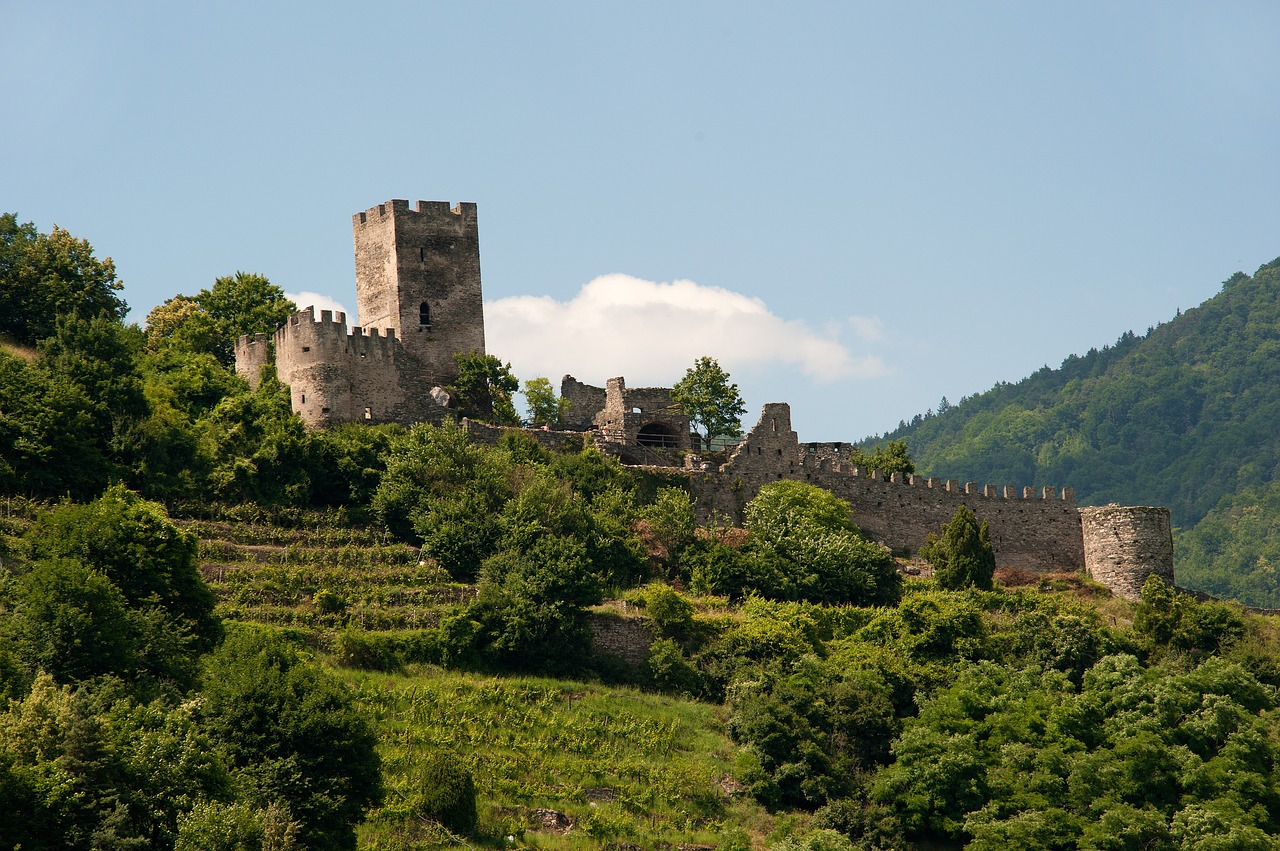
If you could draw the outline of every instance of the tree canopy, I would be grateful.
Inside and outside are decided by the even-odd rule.
[[[56,226],[49,234],[39,233],[33,223],[18,224],[16,213],[0,214],[0,333],[21,344],[30,345],[53,334],[59,317],[74,313],[88,319],[103,314],[116,321],[123,319],[128,310],[127,304],[119,294],[124,285],[117,279],[113,260],[96,258],[89,243]]]
[[[730,382],[728,373],[723,370],[714,358],[702,356],[695,363],[672,388],[672,399],[690,419],[691,424],[703,434],[709,442],[718,437],[739,437],[742,433],[740,419],[746,410],[736,384]]]
[[[452,405],[458,408],[464,416],[481,421],[504,425],[519,425],[519,417],[514,406],[513,395],[520,387],[519,381],[511,372],[510,362],[505,364],[495,355],[473,352],[454,354],[458,369],[458,376],[453,385],[446,388],[452,397]]]
[[[974,514],[967,506],[961,505],[942,531],[941,536],[932,536],[919,554],[933,565],[935,579],[939,585],[950,590],[958,590],[968,587],[991,589],[995,565],[995,560],[988,527],[985,521],[980,524]]]

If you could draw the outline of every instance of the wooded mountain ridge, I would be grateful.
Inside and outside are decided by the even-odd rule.
[[[1234,273],[1214,297],[1139,336],[1127,331],[1111,346],[1068,357],[1058,369],[1044,368],[1016,383],[1003,382],[952,407],[944,398],[938,409],[904,422],[884,438],[906,440],[921,474],[976,481],[1070,485],[1082,505],[1117,503],[1168,506],[1174,519],[1179,584],[1260,606],[1280,606],[1274,573],[1280,557],[1280,422],[1280,259],[1261,266],[1253,275]]]

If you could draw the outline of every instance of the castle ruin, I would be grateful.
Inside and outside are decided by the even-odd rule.
[[[564,376],[560,395],[570,404],[562,431],[527,430],[544,445],[560,449],[591,444],[626,463],[680,469],[687,477],[702,523],[721,516],[740,523],[746,505],[765,483],[786,479],[807,481],[851,503],[853,519],[869,537],[898,552],[916,552],[964,505],[989,526],[998,566],[1043,572],[1083,570],[1124,598],[1136,599],[1147,576],[1156,574],[1173,584],[1173,558],[1168,509],[1140,507],[1076,508],[1072,489],[981,485],[864,470],[849,462],[853,443],[801,443],[791,426],[789,404],[772,402],[722,465],[700,459],[687,417],[672,401],[670,388],[627,388],[623,377],[611,378],[603,389]],[[457,379],[456,353],[485,353],[476,204],[436,202],[393,200],[353,216],[359,324],[348,330],[345,314],[303,308],[269,339],[265,333],[242,337],[236,343],[236,371],[255,384],[273,355],[278,378],[290,386],[293,409],[310,429],[350,422],[440,423],[449,415],[447,387]],[[466,422],[473,440],[495,443],[505,429]]]
[[[485,353],[476,204],[419,201],[412,210],[406,200],[393,200],[353,216],[358,324],[348,330],[345,314],[322,310],[318,321],[311,306],[294,313],[270,339],[264,334],[242,336],[236,343],[236,371],[255,385],[273,350],[277,377],[290,386],[293,409],[309,428],[324,428],[348,422],[440,422],[447,414],[448,395],[442,390],[457,378],[456,353]]]

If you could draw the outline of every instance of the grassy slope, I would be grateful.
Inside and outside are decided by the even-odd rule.
[[[451,841],[438,827],[419,820],[409,803],[423,759],[436,748],[454,749],[472,768],[480,796],[480,844],[509,848],[508,835],[521,844],[546,848],[595,848],[614,840],[653,845],[759,844],[771,820],[760,806],[737,792],[731,777],[735,748],[725,733],[722,707],[599,684],[511,677],[484,677],[423,666],[395,675],[340,671],[377,723],[388,794],[385,804],[360,829],[361,848],[382,851],[449,846]],[[323,656],[343,629],[402,630],[429,626],[471,591],[420,565],[412,548],[386,542],[380,534],[313,517],[299,528],[285,529],[267,522],[189,521],[184,525],[201,536],[201,570],[218,597],[218,613],[226,619],[289,628]],[[538,818],[537,810],[552,810],[573,820],[567,832]],[[344,605],[341,611],[322,611],[315,597],[323,589],[337,595]]]

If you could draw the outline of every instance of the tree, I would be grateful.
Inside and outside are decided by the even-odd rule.
[[[281,288],[270,283],[266,276],[238,271],[232,276],[219,277],[209,289],[202,290],[194,297],[200,307],[214,322],[217,333],[215,352],[224,366],[234,363],[234,343],[241,335],[259,333],[270,334],[285,324],[295,307]],[[197,322],[197,316],[188,316],[181,326]]]
[[[225,334],[218,321],[201,304],[199,298],[178,294],[153,309],[148,315],[146,321],[147,346],[152,352],[168,348],[176,348],[184,354],[196,353],[217,355],[225,350]]]
[[[196,655],[212,648],[222,634],[222,626],[213,611],[215,598],[200,574],[196,558],[196,537],[174,525],[164,508],[117,484],[92,503],[83,505],[65,504],[40,517],[29,534],[32,550],[38,558],[78,558],[85,566],[101,572],[121,594],[130,608],[140,613],[150,610],[152,614],[135,619],[146,665],[182,683],[189,674],[184,668],[194,665]]]
[[[907,444],[902,439],[895,439],[882,446],[878,443],[870,453],[855,448],[852,461],[856,465],[877,472],[886,477],[895,472],[907,475],[915,473],[915,466],[909,454]]]
[[[458,376],[454,384],[446,388],[458,409],[466,416],[478,420],[503,425],[519,425],[519,418],[514,407],[512,395],[519,387],[519,381],[511,372],[510,363],[503,364],[500,359],[492,355],[473,352],[454,354],[458,369]]]
[[[456,755],[441,750],[431,755],[421,770],[419,778],[420,788],[417,799],[420,807],[428,816],[436,820],[453,832],[465,835],[473,832],[477,823],[476,788],[472,774]]]
[[[920,554],[934,566],[934,578],[941,587],[952,590],[974,587],[988,590],[992,588],[995,562],[987,522],[979,524],[976,516],[967,506],[961,505],[951,520],[943,529],[941,537],[931,536]]]
[[[544,377],[538,377],[525,382],[523,389],[528,410],[528,424],[536,426],[546,425],[552,428],[560,428],[569,406],[568,400],[556,396],[550,380]]]
[[[253,790],[256,801],[282,803],[299,826],[298,839],[301,846],[322,851],[355,851],[355,828],[368,808],[381,801],[380,767],[375,734],[345,687],[321,668],[304,660],[294,649],[272,634],[234,633],[207,661],[201,715],[211,736],[222,745],[238,780]]]
[[[672,399],[685,413],[695,427],[701,430],[709,443],[714,437],[739,437],[742,433],[740,419],[745,411],[745,406],[739,394],[737,385],[729,382],[729,376],[714,358],[704,356],[697,359],[695,363],[672,388]]]
[[[4,629],[14,643],[19,657],[31,671],[44,670],[60,683],[72,683],[106,674],[128,677],[133,672],[137,647],[125,598],[106,576],[71,559],[40,560],[16,584],[8,600],[12,610]]]
[[[123,286],[117,278],[112,259],[97,260],[89,243],[55,226],[50,234],[40,234],[32,223],[19,224],[14,213],[0,215],[0,335],[8,336],[16,342],[29,345],[53,334],[57,317],[74,312],[86,317],[94,317],[104,313],[113,321],[121,321],[128,311],[127,303],[117,294]]]
[[[747,543],[743,588],[712,588],[718,593],[738,594],[751,590],[773,599],[797,599],[834,604],[891,605],[901,597],[901,578],[887,550],[861,537],[851,521],[849,503],[820,488],[802,482],[780,481],[764,485],[746,508],[746,527],[751,534]]]

